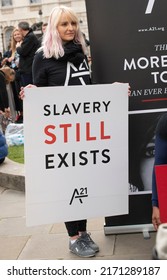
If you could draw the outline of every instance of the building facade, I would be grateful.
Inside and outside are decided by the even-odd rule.
[[[53,7],[63,5],[68,6],[73,8],[73,9],[77,14],[81,25],[81,29],[86,35],[88,38],[87,22],[86,9],[85,4],[85,0],[20,0],[0,0],[0,52],[4,53],[9,47],[11,34],[13,29],[18,26],[19,21],[25,21],[29,22],[30,26],[33,26],[36,34],[41,33],[40,27],[42,22],[47,22],[49,15]]]

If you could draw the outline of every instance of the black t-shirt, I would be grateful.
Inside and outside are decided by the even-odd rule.
[[[40,87],[51,86],[61,86],[80,85],[84,85],[91,84],[90,73],[88,64],[86,55],[81,64],[76,66],[73,64],[67,61],[58,60],[55,58],[44,58],[43,56],[43,52],[41,51],[37,52],[34,58],[33,65],[33,82],[36,86]]]

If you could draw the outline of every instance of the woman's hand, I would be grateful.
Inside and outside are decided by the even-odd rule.
[[[160,218],[160,212],[158,207],[154,206],[153,205],[152,216],[152,222],[155,229],[156,231],[161,223]]]
[[[32,88],[37,86],[30,84],[25,87],[21,87],[19,94],[21,100],[22,99],[23,100],[25,96],[25,88]]]
[[[21,46],[22,42],[22,41],[16,43],[16,48]]]
[[[0,115],[2,115],[6,118],[10,118],[11,116],[10,108],[8,107],[9,108],[5,108],[4,111],[0,110]]]
[[[14,57],[12,56],[8,58],[8,62],[10,62],[11,63],[14,59]]]
[[[4,58],[1,62],[2,67],[3,66],[6,65],[7,61],[8,63],[8,58]]]

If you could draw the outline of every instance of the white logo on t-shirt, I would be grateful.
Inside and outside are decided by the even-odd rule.
[[[75,78],[75,79],[78,78],[81,84],[84,85],[85,85],[84,76],[90,76],[89,68],[86,60],[84,59],[82,63],[80,64],[78,68],[73,64],[69,62],[67,64],[67,72],[65,82],[65,86],[69,85],[70,81]]]

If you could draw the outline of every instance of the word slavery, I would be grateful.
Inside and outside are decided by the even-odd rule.
[[[92,133],[91,128],[91,122],[86,122],[84,126],[85,132],[85,140],[81,135],[81,123],[70,124],[72,123],[63,124],[59,124],[58,126],[53,125],[49,125],[44,128],[44,132],[47,138],[44,140],[45,144],[50,145],[55,144],[57,140],[63,143],[80,142],[83,140],[87,142],[99,140],[110,140],[112,135],[105,133],[105,121],[100,121],[99,125],[98,134],[96,135]],[[84,150],[77,153],[73,151],[64,153],[62,154],[58,153],[57,155],[51,154],[45,155],[45,165],[46,169],[51,169],[55,168],[55,160],[57,168],[66,167],[74,167],[79,164],[80,166],[84,166],[89,163],[96,164],[100,161],[99,160],[103,163],[108,163],[110,160],[110,150],[106,148],[102,150],[98,149],[88,151]],[[63,133],[56,134],[57,129]],[[70,129],[74,129],[72,135],[70,133]],[[70,135],[72,138],[71,140]]]
[[[53,116],[64,115],[68,115],[81,113],[85,114],[96,113],[104,112],[108,112],[109,108],[109,106],[111,103],[111,101],[107,101],[106,103],[105,101],[99,102],[96,101],[92,102],[84,102],[82,103],[80,102],[76,104],[74,103],[69,104],[65,104],[60,108],[58,108],[57,104],[53,104],[52,106],[48,104],[44,106],[44,116],[48,116],[53,115]]]

